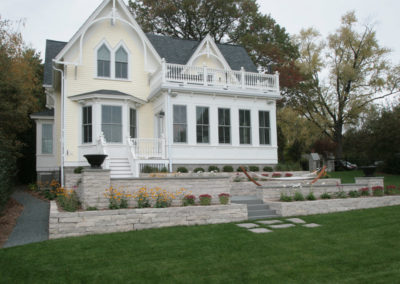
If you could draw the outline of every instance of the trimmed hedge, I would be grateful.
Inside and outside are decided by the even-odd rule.
[[[12,192],[14,183],[14,177],[16,173],[16,158],[0,144],[0,212],[2,212]]]

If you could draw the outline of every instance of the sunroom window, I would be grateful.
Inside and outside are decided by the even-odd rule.
[[[97,76],[100,77],[110,77],[110,68],[111,54],[109,50],[104,43],[98,50],[97,53]]]
[[[53,152],[53,125],[51,124],[42,124],[42,154],[52,154]]]
[[[91,143],[92,141],[92,107],[90,106],[86,106],[82,108],[82,137],[83,143]]]
[[[128,55],[124,48],[122,46],[116,51],[115,56],[115,77],[118,78],[127,79],[128,77]]]
[[[239,128],[240,140],[240,144],[251,144],[251,125],[250,110],[239,110]]]
[[[209,108],[207,107],[196,107],[196,127],[197,143],[209,143]]]
[[[270,121],[269,112],[267,111],[259,111],[259,130],[260,144],[265,145],[269,145],[270,143]]]
[[[186,143],[187,141],[187,117],[186,106],[184,105],[173,105],[173,141],[175,142],[182,143]]]

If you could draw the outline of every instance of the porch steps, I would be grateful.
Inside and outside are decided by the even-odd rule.
[[[274,218],[280,217],[281,216],[277,215],[275,210],[271,210],[268,205],[264,204],[263,201],[255,196],[232,196],[231,201],[232,203],[245,204],[247,205],[248,211],[248,219],[251,220]]]
[[[129,178],[133,177],[133,175],[128,158],[111,158],[110,161],[110,172],[111,178]]]

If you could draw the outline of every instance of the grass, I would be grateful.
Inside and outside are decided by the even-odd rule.
[[[329,172],[328,175],[332,178],[341,178],[343,184],[344,183],[353,183],[355,182],[354,177],[363,177],[364,173],[361,171],[339,171],[337,172]],[[384,182],[385,186],[388,185],[393,185],[400,186],[400,175],[392,175],[380,173],[376,173],[375,176],[383,176],[384,178]]]
[[[308,222],[315,222],[323,226],[312,229],[297,226],[293,228],[277,230],[268,234],[255,234],[233,224],[167,228],[54,240],[17,247],[0,250],[0,283],[122,283],[126,282],[145,283],[396,283],[400,277],[400,245],[398,233],[400,229],[400,206],[303,217]]]

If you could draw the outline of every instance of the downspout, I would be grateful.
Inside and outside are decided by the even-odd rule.
[[[168,89],[167,100],[167,113],[166,117],[167,119],[166,124],[167,124],[166,128],[168,143],[168,150],[169,168],[170,172],[172,172],[172,168],[171,149],[171,140],[170,136],[171,136],[169,132],[170,128],[170,116],[171,118],[170,111],[170,103],[171,89]]]
[[[60,176],[61,174],[60,180],[61,178],[61,186],[64,187],[64,133],[65,129],[64,120],[64,111],[65,103],[64,84],[64,71],[61,69],[56,68],[53,64],[53,69],[61,73],[61,99],[60,97],[61,105],[61,115],[60,113],[61,121],[61,136],[60,140],[61,144],[61,165],[60,167],[61,171]]]

